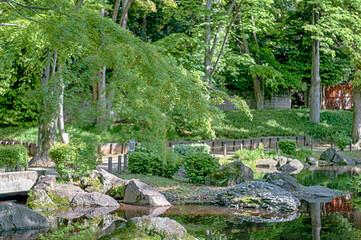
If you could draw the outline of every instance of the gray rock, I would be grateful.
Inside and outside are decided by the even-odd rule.
[[[272,159],[260,159],[256,164],[257,167],[262,168],[269,168],[273,169],[276,168],[278,162],[276,160]]]
[[[281,156],[277,156],[273,158],[275,159],[273,160],[277,161],[277,163],[276,167],[279,167],[284,165],[287,164],[288,160],[287,157]]]
[[[221,169],[205,177],[205,182],[207,185],[226,186],[233,186],[239,183],[244,182],[253,181],[253,170],[246,166],[241,162],[234,162],[227,165],[221,167]]]
[[[165,206],[169,206],[171,205],[166,199],[163,195],[153,188],[146,184],[141,182],[135,179],[130,181],[126,188],[125,192],[124,203],[128,204],[139,205],[157,207]]]
[[[95,192],[91,193],[81,193],[75,196],[71,202],[71,205],[82,206],[104,207],[119,207],[119,203],[114,199],[109,196]]]
[[[173,176],[178,179],[181,180],[186,181],[190,180],[189,179],[185,170],[184,166],[181,166],[177,172],[176,173],[175,172]]]
[[[324,152],[320,155],[320,159],[323,160],[330,162],[331,162],[333,158],[336,153],[336,149],[331,147],[332,148],[329,148]]]
[[[341,152],[337,152],[332,159],[331,162],[335,163],[339,165],[353,165],[351,166],[355,165],[355,161],[351,158],[348,157],[348,156]]]
[[[130,181],[121,179],[103,169],[98,169],[100,170],[94,170],[89,173],[88,176],[84,177],[80,179],[82,189],[83,189],[87,192],[97,192],[102,194],[106,194],[110,192],[114,189],[120,186],[124,186],[128,184],[128,182]]]
[[[77,195],[85,193],[81,188],[72,184],[68,183],[69,184],[62,184],[54,186],[52,189],[48,189],[48,195],[50,195],[55,203],[57,204],[61,204],[65,205],[70,203],[73,199]],[[60,200],[62,202],[60,202],[56,200]]]
[[[0,203],[0,232],[3,231],[21,230],[28,229],[32,229],[49,228],[49,224],[46,218],[37,213],[36,213],[25,207],[10,202]]]
[[[332,198],[332,200],[335,196],[335,195],[334,191],[326,187],[321,186],[317,185],[318,186],[311,186],[305,189],[304,188],[303,194],[314,197],[319,198]]]
[[[60,218],[72,220],[73,219],[77,219],[83,216],[92,217],[100,216],[101,215],[105,215],[118,209],[118,207],[76,207],[72,208],[69,208],[69,209],[65,211],[61,211],[55,214],[55,218]]]
[[[239,184],[234,187],[227,190],[218,194],[216,198],[216,203],[222,206],[237,208],[250,208],[261,209],[266,210],[272,212],[290,212],[297,211],[298,206],[300,206],[300,201],[290,193],[279,187],[273,184],[265,182],[259,181],[255,181],[248,184]]]
[[[318,159],[313,157],[307,157],[306,159],[306,163],[307,163],[312,166],[318,166]]]
[[[295,159],[288,159],[288,163],[282,166],[277,168],[280,171],[284,173],[291,174],[297,174],[302,171],[302,170],[304,166],[299,160]]]
[[[293,192],[300,191],[303,189],[303,185],[299,184],[295,178],[287,174],[281,173],[267,173],[263,178],[265,181],[278,186],[285,190],[289,192]]]
[[[49,230],[49,228],[40,228],[42,229],[23,230],[14,231],[0,232],[0,239],[9,240],[32,240],[39,239],[39,235],[42,234],[42,235],[46,234]]]
[[[106,239],[153,239],[176,240],[195,240],[195,238],[188,234],[186,229],[182,225],[175,221],[167,217],[162,218],[160,217],[151,217],[148,216],[144,217],[137,217],[133,218],[126,223],[117,228],[112,234],[108,235]]]

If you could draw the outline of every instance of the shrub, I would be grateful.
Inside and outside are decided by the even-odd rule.
[[[342,151],[344,150],[346,146],[350,144],[352,140],[346,133],[342,132],[338,133],[336,133],[333,137],[334,140],[336,144],[340,149]]]
[[[179,154],[183,156],[185,156],[190,153],[198,152],[202,152],[208,154],[210,153],[211,149],[212,148],[208,145],[204,143],[200,143],[198,144],[183,144],[175,145],[174,148],[174,152]]]
[[[179,168],[181,163],[181,159],[179,155],[172,152],[168,151],[162,154],[161,152],[153,152],[142,148],[141,152],[137,151],[129,154],[129,159],[128,168],[132,173],[145,174],[149,174],[166,177],[171,177]]]
[[[287,154],[291,154],[295,152],[297,147],[296,141],[292,139],[283,139],[278,142],[278,145],[281,151]]]
[[[293,156],[293,158],[295,158],[301,161],[306,161],[306,158],[313,155],[312,151],[306,148],[302,148],[298,151],[296,151],[292,154]]]
[[[21,145],[17,144],[16,145],[0,146],[0,167],[6,167],[12,169],[16,167],[19,162],[20,169],[21,168],[25,168],[28,158],[28,152],[27,148]]]
[[[207,175],[212,173],[218,170],[220,166],[218,158],[215,158],[210,155],[206,153],[200,152],[195,152],[189,154],[184,157],[184,164],[185,170],[188,176],[191,180],[192,182],[197,183],[204,183],[204,179]]]
[[[246,149],[238,150],[235,152],[235,156],[239,159],[241,160],[245,160],[256,161],[264,157],[265,156],[264,151],[264,145],[261,143],[260,143],[258,148],[253,150]]]
[[[56,169],[59,174],[61,178],[71,180],[73,176],[82,176],[88,174],[91,170],[95,169],[100,162],[97,158],[95,153],[94,146],[90,146],[84,143],[81,143],[77,145],[69,144],[59,144],[52,147],[49,152],[50,156],[56,165]]]

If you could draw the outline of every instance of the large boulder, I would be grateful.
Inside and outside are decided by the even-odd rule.
[[[132,179],[128,184],[125,191],[124,203],[129,204],[156,207],[169,206],[171,205],[166,199],[163,195],[153,188],[146,184],[141,182],[136,179]]]
[[[218,194],[216,198],[216,203],[220,205],[235,208],[246,208],[261,209],[266,210],[270,212],[290,212],[297,211],[298,206],[300,206],[300,201],[296,198],[290,193],[279,187],[273,184],[265,182],[259,181],[254,181],[248,184],[239,184],[234,187],[227,190]]]
[[[303,185],[299,184],[295,178],[287,174],[281,173],[267,173],[263,178],[265,181],[278,186],[285,190],[289,192],[295,192],[300,191],[303,189]]]
[[[109,196],[95,192],[91,192],[93,193],[85,193],[77,194],[73,199],[72,198],[71,205],[82,206],[104,207],[119,207],[119,203],[116,200]]]
[[[308,202],[328,202],[332,201],[335,197],[336,196],[333,190],[329,189],[329,188],[317,185],[315,186],[311,186],[306,188],[302,191],[295,195],[300,199],[305,200]]]
[[[291,174],[298,174],[302,170],[304,166],[299,160],[295,159],[288,158],[287,161],[287,163],[277,168],[280,171],[284,173]]]
[[[137,217],[133,218],[118,228],[112,233],[99,239],[110,239],[114,240],[121,239],[132,239],[155,240],[195,240],[195,238],[188,234],[186,230],[182,225],[175,221],[167,217],[162,218],[160,217],[151,217],[148,216],[144,217]]]
[[[28,192],[29,197],[27,201],[27,205],[32,209],[45,209],[52,210],[57,208],[61,206],[92,206],[111,207],[115,206],[118,207],[119,205],[114,199],[109,196],[100,193],[94,192],[90,193],[86,192],[81,188],[70,183],[64,184],[57,184],[55,176],[45,176],[40,178],[38,182],[29,193]]]
[[[348,156],[341,152],[337,152],[332,159],[331,162],[336,164],[339,165],[351,165],[351,166],[355,165],[355,161],[351,158],[348,157]]]
[[[89,173],[86,177],[82,177],[80,180],[80,184],[81,188],[90,193],[93,192],[97,192],[103,194],[108,194],[114,197],[120,198],[124,198],[124,193],[125,187],[128,183],[130,181],[121,179],[103,169],[98,169],[100,170],[94,170]]]
[[[332,147],[330,148],[329,148],[320,155],[320,159],[323,160],[328,161],[326,162],[331,162],[333,158],[336,153],[336,149]]]
[[[245,182],[253,181],[253,170],[246,166],[241,162],[234,162],[227,165],[221,167],[221,169],[209,175],[205,178],[205,182],[207,185],[226,186],[233,186],[240,183]]]
[[[28,229],[32,229],[49,228],[49,224],[46,218],[37,213],[36,213],[25,207],[10,202],[0,203],[0,232],[5,231],[21,230]]]
[[[261,159],[257,161],[256,166],[256,167],[261,168],[266,168],[275,169],[277,165],[278,162],[274,159]]]
[[[318,159],[314,157],[307,157],[306,159],[306,163],[307,163],[311,166],[318,166]]]

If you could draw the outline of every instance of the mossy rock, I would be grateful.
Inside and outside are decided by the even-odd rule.
[[[125,182],[118,185],[119,186],[114,187],[109,191],[108,195],[116,199],[124,199],[125,192],[126,186]]]
[[[55,204],[47,193],[46,191],[42,190],[43,191],[38,191],[35,193],[34,191],[30,191],[28,192],[28,196],[29,196],[26,203],[29,208],[33,210],[48,209],[54,209],[57,207],[56,204]]]
[[[237,184],[253,180],[253,172],[250,168],[246,166],[241,162],[234,162],[232,163],[222,167],[221,169],[209,175],[205,178],[205,184],[209,185],[222,186],[233,186]]]
[[[82,178],[81,179],[81,185],[82,189],[83,189],[87,192],[91,193],[92,192],[97,192],[102,193],[104,194],[106,190],[103,184],[99,178],[97,177],[91,178],[93,177],[84,177]]]

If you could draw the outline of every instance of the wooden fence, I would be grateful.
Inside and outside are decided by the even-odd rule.
[[[182,142],[171,142],[167,143],[167,147],[173,148],[176,145],[182,144],[205,143],[211,147],[211,152],[214,153],[234,151],[240,149],[254,149],[258,148],[259,144],[262,143],[266,149],[273,149],[278,150],[278,141],[285,139],[294,139],[299,146],[305,146],[309,144],[305,136],[298,136],[296,137],[270,137],[250,139],[242,139],[230,141],[208,141],[192,142],[188,141]],[[118,143],[109,143],[101,145],[100,150],[103,155],[113,155],[126,154],[129,150],[129,145],[126,143],[122,144]],[[35,155],[37,150],[37,143],[33,143],[10,141],[0,141],[0,144],[5,145],[21,144],[25,146],[28,150],[30,155]]]

